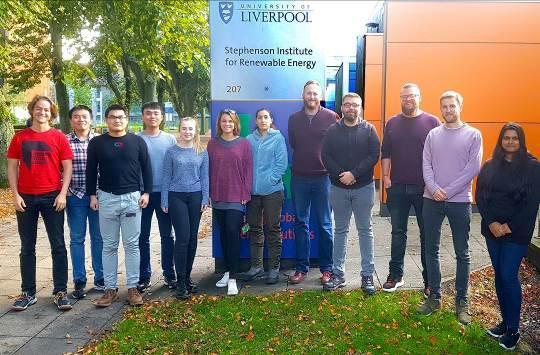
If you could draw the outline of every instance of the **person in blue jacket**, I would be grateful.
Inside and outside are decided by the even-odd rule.
[[[256,129],[247,138],[250,144],[253,156],[253,183],[251,200],[247,203],[247,220],[249,228],[251,267],[242,277],[246,280],[252,280],[263,276],[264,272],[263,263],[263,252],[265,236],[263,230],[263,225],[267,231],[266,240],[268,251],[268,265],[269,269],[266,279],[266,284],[276,284],[279,280],[279,273],[282,244],[280,223],[282,206],[284,201],[284,187],[282,178],[288,166],[288,155],[285,140],[280,131],[273,128],[273,119],[271,113],[268,109],[263,108],[256,111]]]

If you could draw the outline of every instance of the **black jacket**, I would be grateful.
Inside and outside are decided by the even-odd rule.
[[[373,125],[364,120],[360,121],[358,125],[351,127],[345,125],[342,118],[330,127],[327,132],[323,142],[322,155],[323,164],[329,173],[332,184],[342,188],[353,189],[362,187],[372,182],[374,167],[379,158],[380,152],[380,142],[375,129]],[[339,174],[346,171],[350,171],[356,177],[356,183],[352,185],[344,185],[339,180]]]
[[[481,233],[487,238],[491,238],[503,242],[511,242],[521,244],[529,244],[534,230],[540,201],[540,163],[534,159],[529,159],[526,171],[514,172],[511,163],[506,161],[498,168],[491,160],[485,163],[481,170],[477,180],[476,191],[476,203],[482,217],[481,226]],[[494,222],[507,223],[513,233],[496,239],[489,229],[489,225]],[[525,179],[527,187],[517,192],[513,184],[520,174],[526,174]],[[493,176],[490,186],[488,186],[487,176]]]

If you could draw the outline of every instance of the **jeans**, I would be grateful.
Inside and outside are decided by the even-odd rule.
[[[258,268],[263,268],[263,254],[265,237],[264,232],[267,232],[268,264],[270,269],[279,269],[282,250],[282,244],[280,223],[282,206],[284,201],[284,192],[281,190],[268,195],[252,195],[251,199],[247,205],[247,221],[250,227],[249,232],[250,245],[251,267]]]
[[[357,189],[346,189],[332,185],[330,192],[330,201],[334,215],[335,228],[334,235],[334,241],[333,258],[334,264],[333,273],[344,278],[346,252],[350,220],[353,213],[358,234],[361,257],[361,276],[372,276],[375,270],[374,263],[374,238],[372,226],[372,209],[374,205],[374,199],[375,191],[374,182]]]
[[[141,222],[141,209],[139,206],[140,192],[135,192],[117,195],[98,190],[97,194],[99,202],[99,216],[100,228],[103,240],[103,253],[102,251],[104,279],[106,289],[116,289],[117,285],[118,253],[118,247],[120,239],[120,230],[122,233],[122,239],[125,255],[125,263],[127,283],[127,288],[135,288],[139,279],[140,254],[138,245]]]
[[[412,205],[414,208],[415,212],[420,234],[420,247],[423,282],[427,287],[428,281],[426,266],[424,220],[422,215],[423,205],[423,194],[424,190],[423,186],[415,185],[397,184],[393,184],[387,191],[387,205],[390,213],[392,230],[391,233],[391,259],[389,263],[389,273],[396,279],[402,278],[404,271],[404,259],[407,241],[407,229],[409,212]]]
[[[468,302],[468,288],[470,269],[469,234],[470,230],[471,203],[449,202],[445,201],[439,202],[425,198],[424,203],[423,214],[426,238],[426,258],[429,286],[431,294],[434,298],[440,298],[441,275],[439,253],[440,249],[441,227],[444,217],[447,217],[450,225],[457,262],[455,286],[456,292],[456,305],[460,301]]]
[[[197,192],[169,192],[169,208],[168,212],[174,228],[176,239],[174,246],[174,261],[176,269],[176,275],[179,282],[190,278],[197,248],[197,238],[201,216],[202,196],[202,191]]]
[[[233,209],[220,209],[212,208],[213,217],[217,222],[222,249],[225,267],[225,271],[227,271],[234,274],[239,272],[240,246],[240,234],[243,221],[243,212]]]
[[[333,265],[332,255],[333,251],[333,242],[331,212],[329,200],[330,181],[328,176],[307,177],[295,176],[293,175],[291,179],[291,190],[293,205],[295,212],[295,219],[294,228],[296,248],[296,271],[307,273],[309,271],[310,243],[310,232],[309,228],[310,218],[310,212],[313,211],[318,222],[317,228],[318,236],[318,245],[320,272],[332,271]]]
[[[53,294],[62,291],[67,291],[68,267],[67,251],[65,246],[64,237],[64,210],[56,212],[53,203],[59,191],[38,195],[20,194],[26,205],[25,212],[16,211],[18,226],[18,230],[21,241],[20,264],[22,282],[21,287],[22,291],[32,295],[36,294],[36,258],[35,249],[37,237],[37,228],[39,213],[42,216],[50,243],[53,268],[53,281],[54,285]]]
[[[67,206],[66,210],[67,216],[67,220],[70,231],[70,249],[72,264],[73,280],[76,285],[81,284],[85,286],[87,282],[85,264],[85,243],[87,227],[87,219],[89,224],[92,263],[92,268],[94,272],[94,284],[97,281],[103,281],[102,251],[103,243],[99,227],[99,215],[97,211],[93,211],[89,206],[89,195],[82,198],[73,195],[67,197]]]
[[[519,270],[522,259],[527,254],[528,245],[500,241],[490,238],[486,238],[486,243],[491,260],[495,273],[495,286],[503,322],[507,326],[509,330],[518,330],[519,326],[520,315],[522,295],[521,286],[519,278]]]
[[[174,263],[174,237],[172,234],[172,226],[170,217],[161,210],[161,192],[152,192],[149,197],[149,202],[146,208],[142,209],[141,226],[139,240],[140,260],[140,280],[149,280],[152,274],[150,256],[150,235],[152,219],[155,210],[158,226],[161,239],[161,264],[164,276],[173,279],[175,278]]]

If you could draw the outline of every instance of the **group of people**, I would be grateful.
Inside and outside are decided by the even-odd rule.
[[[80,104],[69,111],[73,131],[66,136],[50,126],[58,111],[48,97],[38,96],[28,106],[32,125],[14,136],[8,151],[8,175],[17,215],[21,245],[22,294],[14,301],[13,310],[23,310],[36,302],[35,250],[38,214],[42,215],[50,242],[53,261],[54,301],[60,310],[72,309],[67,294],[67,255],[63,236],[64,207],[67,211],[74,286],[73,299],[87,296],[84,243],[88,220],[95,288],[105,292],[94,304],[105,308],[118,299],[117,274],[120,230],[124,247],[129,304],[142,305],[142,293],[151,286],[150,235],[152,217],[156,213],[161,241],[161,265],[166,286],[176,290],[177,299],[188,299],[198,288],[191,278],[201,214],[211,205],[223,256],[224,273],[215,286],[227,288],[227,295],[238,295],[237,279],[250,280],[265,277],[267,284],[279,283],[282,248],[280,221],[285,194],[283,180],[289,161],[285,137],[275,128],[271,111],[265,108],[256,111],[255,128],[247,138],[240,137],[240,118],[234,110],[224,109],[217,116],[216,133],[205,151],[201,145],[197,119],[181,118],[178,139],[160,129],[164,109],[156,101],[142,105],[144,129],[138,136],[127,132],[128,111],[115,103],[105,111],[107,134],[97,135],[91,130],[92,111]],[[288,118],[288,142],[292,151],[290,190],[295,216],[296,267],[288,282],[292,284],[303,283],[310,268],[310,241],[316,232],[322,288],[329,291],[344,287],[346,251],[350,220],[353,213],[359,238],[361,290],[370,295],[376,292],[374,280],[374,237],[371,212],[375,201],[374,167],[380,159],[392,229],[389,274],[381,290],[391,293],[404,284],[404,260],[409,212],[414,207],[420,235],[424,303],[417,310],[426,316],[441,308],[441,274],[439,257],[442,219],[448,217],[456,256],[456,316],[461,323],[471,323],[468,294],[470,266],[469,239],[473,180],[477,175],[476,200],[482,219],[482,230],[495,271],[495,281],[503,322],[487,331],[506,348],[513,348],[519,339],[521,292],[518,270],[533,233],[540,199],[540,163],[528,152],[522,127],[514,122],[502,127],[492,158],[481,167],[483,149],[480,131],[462,121],[463,96],[454,91],[446,91],[439,97],[443,122],[420,109],[421,95],[417,84],[405,83],[400,90],[401,112],[388,120],[381,143],[373,125],[363,119],[362,98],[356,93],[344,94],[341,107],[342,117],[321,106],[321,87],[317,81],[308,81],[303,87],[303,108]],[[245,273],[240,270],[240,233],[249,234],[251,267]],[[268,271],[263,268],[264,244],[268,250]]]

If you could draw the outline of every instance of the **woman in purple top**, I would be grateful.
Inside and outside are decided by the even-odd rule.
[[[240,130],[240,119],[234,110],[225,109],[219,113],[217,122],[216,137],[209,142],[208,147],[210,174],[210,195],[213,215],[213,219],[217,222],[225,267],[225,275],[216,283],[216,287],[228,287],[227,295],[233,295],[238,294],[235,274],[239,273],[240,243],[240,236],[246,204],[251,198],[253,167],[253,160],[250,146],[247,140],[239,136]]]
[[[499,135],[492,159],[485,163],[477,179],[476,192],[476,203],[482,217],[481,232],[485,237],[488,250],[495,273],[495,286],[502,318],[499,324],[487,330],[488,334],[498,339],[501,346],[509,350],[514,349],[520,337],[519,326],[521,303],[522,298],[519,271],[522,259],[525,256],[534,231],[540,196],[540,164],[527,150],[523,128],[518,123],[508,123],[503,126]]]

